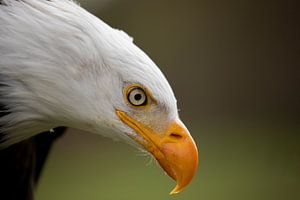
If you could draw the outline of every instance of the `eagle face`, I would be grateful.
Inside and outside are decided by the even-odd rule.
[[[119,55],[118,59],[108,59],[104,62],[118,74],[110,78],[110,83],[114,83],[114,92],[104,96],[114,96],[114,100],[108,100],[111,104],[110,111],[114,113],[110,115],[113,119],[106,119],[105,121],[111,121],[112,128],[116,129],[121,135],[124,134],[141,146],[153,155],[167,174],[177,181],[177,185],[171,193],[172,194],[179,192],[190,182],[195,173],[198,163],[198,152],[195,144],[187,129],[181,121],[178,116],[176,100],[172,90],[168,82],[160,70],[149,57],[136,46],[134,45],[132,40],[122,40],[122,35],[115,35],[116,38],[112,41],[121,40],[122,47],[111,46],[112,49],[107,49],[105,53],[113,52]]]
[[[5,133],[6,143],[1,143],[0,147],[6,146],[25,139],[45,130],[58,126],[64,126],[76,128],[114,138],[118,136],[124,138],[139,145],[153,155],[162,167],[177,183],[171,194],[179,192],[190,182],[196,171],[198,164],[198,154],[196,145],[186,128],[179,118],[175,96],[168,82],[163,74],[151,59],[140,49],[133,42],[132,38],[122,31],[114,29],[81,8],[72,1],[63,0],[45,1],[26,0],[22,1],[13,1],[7,0],[7,7],[0,10],[0,75],[6,78],[0,80],[2,95],[0,102],[6,106],[10,114],[0,119],[1,131]]]
[[[139,112],[127,112],[117,109],[116,113],[122,122],[134,130],[136,134],[126,134],[135,141],[142,146],[153,155],[167,174],[177,181],[176,187],[172,190],[170,194],[174,194],[180,192],[191,180],[197,168],[198,162],[198,154],[196,146],[188,131],[178,117],[174,118],[170,118],[168,111],[157,104],[157,102],[151,93],[146,88],[136,84],[125,87],[124,96],[126,102],[134,109],[140,109]]]

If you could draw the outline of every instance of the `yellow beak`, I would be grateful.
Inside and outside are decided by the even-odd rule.
[[[117,110],[116,112],[120,119],[126,124],[137,132],[142,138],[137,138],[132,136],[132,139],[140,144],[149,152],[154,156],[161,166],[166,172],[170,176],[174,179],[177,183],[176,187],[169,194],[175,194],[183,190],[183,189],[192,179],[197,169],[198,165],[198,153],[196,145],[193,139],[190,135],[189,132],[182,122],[178,119],[171,123],[167,129],[162,133],[156,133],[149,127],[127,115],[125,112]]]

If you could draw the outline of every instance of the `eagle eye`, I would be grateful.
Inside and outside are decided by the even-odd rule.
[[[130,104],[134,106],[145,106],[147,103],[147,97],[146,93],[143,88],[136,86],[129,88],[129,90],[127,92],[127,99]]]

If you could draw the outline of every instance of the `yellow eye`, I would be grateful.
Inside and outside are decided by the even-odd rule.
[[[147,103],[147,97],[146,93],[143,88],[137,87],[134,87],[130,88],[127,94],[127,98],[128,102],[134,106],[145,106]]]

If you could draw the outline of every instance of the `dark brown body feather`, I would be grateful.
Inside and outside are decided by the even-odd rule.
[[[53,143],[57,138],[63,134],[66,128],[64,127],[53,128],[54,132],[47,131],[39,134],[31,138],[13,145],[5,149],[0,150],[0,200],[34,200],[34,195],[35,187],[37,183],[46,160]],[[0,117],[6,114],[4,106],[0,104]],[[0,134],[0,140],[1,138],[1,132]]]

